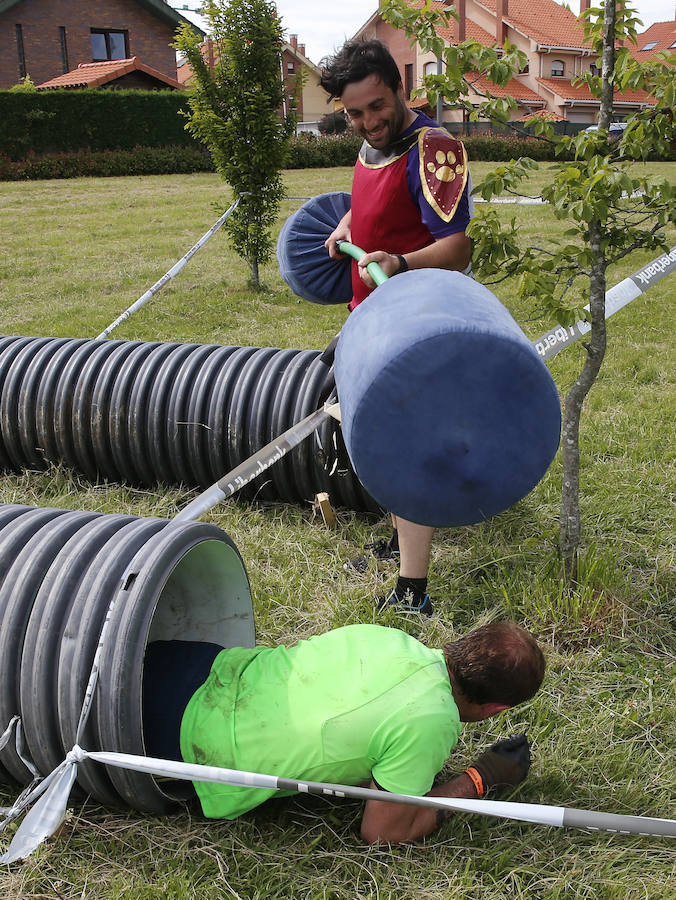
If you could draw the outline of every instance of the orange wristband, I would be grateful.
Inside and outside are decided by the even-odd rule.
[[[485,790],[482,778],[479,772],[474,767],[470,767],[463,771],[465,771],[472,781],[477,792],[477,796],[480,798],[485,794]]]

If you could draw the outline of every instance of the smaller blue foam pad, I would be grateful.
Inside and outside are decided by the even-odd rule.
[[[508,311],[488,289],[458,272],[428,269],[398,274],[376,289],[349,317],[342,330],[335,357],[335,371],[341,408],[343,435],[352,464],[363,485],[384,508],[410,521],[431,526],[457,526],[476,523],[504,510],[526,495],[542,478],[557,451],[561,422],[558,392],[549,371]]]
[[[330,258],[324,244],[350,207],[351,194],[344,192],[333,192],[316,196],[289,217],[282,228],[277,243],[277,256],[281,275],[295,294],[305,299],[322,305],[348,303],[352,298],[351,275],[351,264],[349,258],[334,260]]]

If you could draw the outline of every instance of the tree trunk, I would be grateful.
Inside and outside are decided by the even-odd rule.
[[[577,557],[581,536],[581,521],[579,499],[580,456],[579,445],[580,420],[584,401],[598,375],[606,350],[605,298],[607,265],[603,244],[603,223],[594,219],[588,225],[588,238],[593,257],[590,280],[590,303],[591,335],[584,367],[565,398],[562,431],[562,452],[563,472],[559,543],[563,580],[570,584],[577,578]],[[611,79],[615,58],[616,4],[608,1],[604,8],[604,32],[602,66],[602,91],[598,127],[607,129],[611,119],[613,106],[613,87]]]
[[[604,358],[606,345],[605,303],[606,281],[606,262],[601,243],[602,230],[599,221],[592,221],[589,226],[589,238],[594,258],[591,275],[590,288],[591,340],[586,346],[587,356],[584,367],[565,398],[562,431],[562,451],[563,473],[559,544],[562,567],[562,576],[566,582],[575,581],[577,574],[577,553],[581,536],[581,523],[579,503],[579,481],[580,463],[579,440],[580,420],[584,401],[596,379]]]
[[[250,286],[254,291],[258,291],[261,289],[258,258],[256,257],[249,257],[248,261],[250,269],[250,277],[249,282]]]

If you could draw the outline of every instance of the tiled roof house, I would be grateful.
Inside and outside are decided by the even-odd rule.
[[[674,65],[676,62],[676,17],[674,20],[655,23],[649,27],[646,31],[639,35],[636,46],[627,45],[634,58],[640,61],[654,60],[661,51],[666,51],[672,53]]]
[[[548,112],[571,122],[596,122],[600,104],[585,85],[573,86],[571,80],[596,66],[596,58],[584,40],[583,26],[571,11],[552,0],[456,0],[459,21],[452,20],[450,28],[439,29],[439,33],[450,46],[472,38],[488,46],[508,40],[528,55],[528,65],[504,88],[500,88],[477,76],[467,78],[468,87],[467,98],[477,106],[488,92],[496,98],[508,94],[518,101],[519,109],[512,114],[513,119],[521,119],[529,113]],[[355,37],[378,38],[388,45],[399,65],[406,92],[420,86],[423,75],[436,73],[436,59],[430,54],[422,53],[417,45],[412,48],[406,34],[385,23],[377,10],[359,30]],[[641,90],[615,94],[615,118],[622,118],[651,103],[647,94]],[[444,122],[457,122],[463,119],[463,110],[445,109]],[[443,9],[448,5],[438,0],[432,0],[432,8]],[[411,0],[414,7],[422,8],[423,0]],[[582,0],[582,8],[589,7],[589,0]]]
[[[105,64],[96,77],[111,74],[105,63],[127,64],[122,76],[124,86],[176,86],[176,54],[172,44],[177,25],[188,21],[163,0],[0,0],[0,89],[8,89],[28,74],[37,87],[67,74],[75,73],[70,81],[71,86],[94,83],[90,78],[93,70],[81,71],[80,65]],[[188,23],[202,37],[204,33],[192,23]],[[115,79],[106,78],[103,83],[110,85]]]
[[[160,89],[181,89],[179,82],[140,62],[137,57],[129,59],[113,60],[103,62],[81,63],[78,67],[36,86],[37,90],[94,88],[114,85],[120,88],[132,88],[149,90]]]

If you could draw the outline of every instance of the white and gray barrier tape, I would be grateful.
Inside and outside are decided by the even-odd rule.
[[[140,297],[99,334],[96,339],[104,339],[123,322],[129,318],[132,314],[142,307],[172,279],[178,274],[192,257],[201,249],[222,226],[238,206],[244,193],[240,193],[236,200],[184,256],[176,263],[154,284]]]
[[[556,827],[568,827],[586,830],[660,837],[676,837],[676,820],[627,815],[619,815],[555,806],[504,801],[477,800],[405,795],[352,786],[300,780],[224,768],[206,766],[119,753],[89,752],[76,745],[61,765],[33,790],[28,801],[36,801],[17,831],[8,850],[0,859],[0,863],[11,863],[27,857],[47,838],[55,832],[64,820],[69,796],[77,774],[78,762],[89,759],[104,764],[170,778],[321,795],[362,800],[373,800],[470,813]]]
[[[657,258],[607,291],[605,298],[606,306],[605,313],[606,319],[635,299],[655,284],[676,271],[676,245],[667,253]],[[591,330],[591,323],[581,320],[571,327],[557,326],[544,335],[538,340],[533,342],[538,353],[545,359],[549,359],[565,347],[574,342]],[[588,304],[585,309],[589,309]]]

